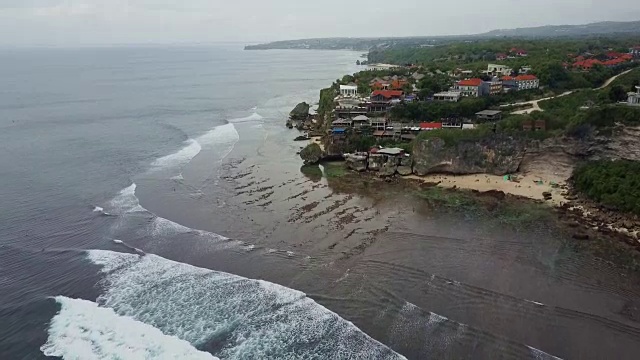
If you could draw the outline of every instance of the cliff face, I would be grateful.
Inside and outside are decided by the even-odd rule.
[[[417,175],[424,175],[436,173],[465,174],[486,173],[498,175],[503,175],[516,172],[520,165],[528,148],[537,147],[537,142],[526,139],[519,139],[507,136],[497,135],[480,141],[461,141],[454,145],[447,145],[444,140],[437,138],[421,139],[417,140],[413,148],[413,173]]]

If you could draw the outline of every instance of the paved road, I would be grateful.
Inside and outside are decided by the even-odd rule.
[[[531,107],[526,109],[513,111],[511,114],[529,114],[535,111],[545,111],[537,104],[541,101],[544,101],[565,96],[574,92],[572,91],[568,91],[556,96],[539,99],[525,102],[521,102],[507,105],[508,106],[520,106],[531,105]],[[603,85],[594,90],[602,90],[608,86],[620,76],[624,75],[630,72],[635,69],[630,69],[625,71],[606,80]]]

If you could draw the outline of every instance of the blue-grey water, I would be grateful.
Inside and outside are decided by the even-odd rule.
[[[639,278],[570,248],[561,236],[544,227],[520,231],[485,226],[478,220],[427,212],[406,194],[378,186],[355,194],[328,179],[300,172],[298,133],[283,127],[288,113],[299,101],[317,102],[319,89],[345,74],[357,71],[358,53],[334,51],[244,51],[238,45],[56,49],[1,49],[0,57],[0,359],[34,359],[52,357],[67,359],[252,359],[535,358],[634,358],[640,348]]]

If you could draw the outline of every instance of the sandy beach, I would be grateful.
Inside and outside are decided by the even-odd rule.
[[[514,174],[515,181],[506,179],[502,176],[482,174],[476,174],[474,175],[435,175],[421,176],[411,175],[404,178],[411,179],[428,183],[437,183],[439,187],[448,188],[455,188],[473,190],[484,192],[493,190],[502,191],[507,194],[524,197],[536,200],[544,200],[543,193],[548,192],[552,194],[552,199],[548,202],[554,206],[562,206],[567,200],[564,194],[563,186],[567,181],[560,176],[556,176],[525,174]]]

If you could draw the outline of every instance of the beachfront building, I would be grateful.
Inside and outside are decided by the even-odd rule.
[[[358,93],[358,89],[356,85],[340,85],[340,95],[344,97],[357,97]]]
[[[370,99],[373,102],[382,102],[391,101],[395,99],[398,100],[402,99],[403,95],[404,95],[403,91],[397,90],[377,90],[372,92]]]
[[[400,68],[400,66],[399,65],[385,64],[371,64],[367,66],[367,70],[374,71],[392,70],[395,69]]]
[[[476,78],[471,78],[473,79],[468,79],[460,81],[456,83],[453,90],[460,92],[462,97],[478,97],[482,95],[482,83],[483,83],[482,79]]]
[[[447,92],[443,92],[437,93],[433,95],[433,99],[437,101],[453,102],[457,102],[461,99],[461,95],[462,96],[460,91],[445,91]]]
[[[505,65],[495,64],[489,64],[487,68],[487,75],[492,76],[504,76],[512,74],[513,69]]]
[[[628,104],[632,106],[640,106],[640,86],[636,86],[636,91],[635,93],[633,92],[628,93]]]

